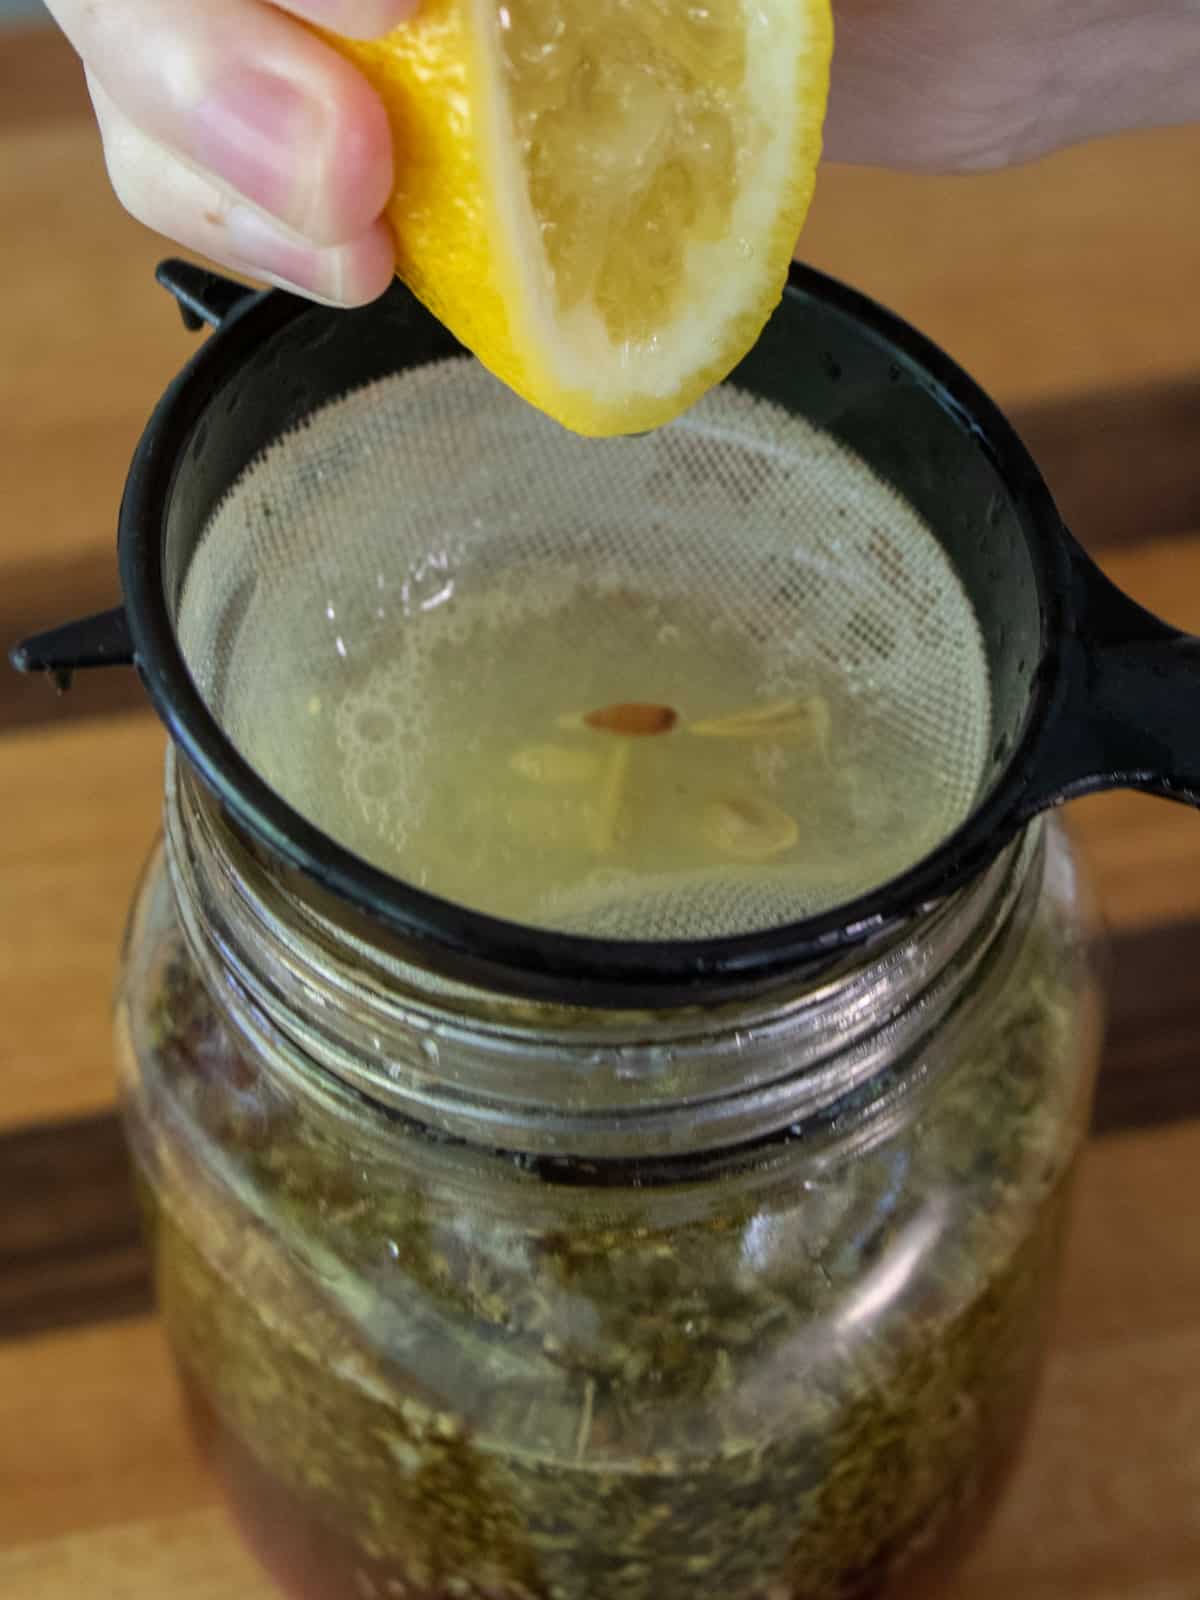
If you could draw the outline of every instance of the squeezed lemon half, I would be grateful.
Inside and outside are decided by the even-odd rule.
[[[488,368],[530,402],[576,432],[600,436],[643,430],[670,420],[729,372],[752,344],[778,301],[811,197],[820,153],[832,44],[829,0],[425,0],[416,18],[379,41],[329,40],[361,68],[383,98],[393,125],[398,181],[387,213],[396,238],[398,275]]]

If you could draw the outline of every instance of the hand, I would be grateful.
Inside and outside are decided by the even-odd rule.
[[[127,210],[151,228],[231,268],[334,304],[361,304],[381,294],[393,277],[393,243],[381,214],[392,187],[391,133],[381,102],[353,67],[295,19],[303,17],[349,36],[371,37],[384,33],[409,14],[415,0],[200,0],[48,0],[52,11],[83,59],[114,189]]]
[[[1097,135],[1200,118],[1200,0],[835,0],[835,53],[825,155],[835,161],[928,171],[965,172],[1008,166]]]
[[[191,249],[247,274],[338,305],[364,303],[385,290],[393,271],[392,241],[381,214],[392,185],[392,153],[386,113],[372,90],[347,62],[296,21],[302,17],[349,36],[376,37],[404,20],[417,0],[51,0],[51,8],[84,60],[115,192],[135,218]],[[919,170],[968,171],[1007,165],[1096,134],[1200,116],[1200,0],[835,0],[836,43],[826,149],[829,159]]]

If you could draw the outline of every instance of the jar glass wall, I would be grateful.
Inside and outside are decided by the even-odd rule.
[[[973,888],[916,923],[893,945],[769,1001],[648,1018],[550,1010],[445,989],[346,949],[248,877],[232,841],[194,803],[185,773],[170,786],[166,851],[151,864],[131,921],[117,1022],[127,1124],[152,1235],[160,1306],[196,1424],[250,1539],[282,1582],[305,1600],[395,1596],[426,1600],[838,1600],[887,1594],[937,1568],[978,1529],[1022,1435],[1044,1346],[1071,1170],[1086,1128],[1098,1033],[1089,921],[1072,857],[1058,829],[1035,827]]]

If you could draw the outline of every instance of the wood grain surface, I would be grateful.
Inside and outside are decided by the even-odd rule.
[[[125,908],[158,823],[163,738],[131,673],[94,674],[62,699],[43,684],[0,673],[0,982],[7,1025],[0,1036],[0,1596],[14,1600],[269,1600],[270,1589],[237,1541],[188,1440],[156,1323],[117,1123],[108,1031],[110,995]],[[1094,798],[1070,808],[1112,935],[1110,1027],[1091,1142],[1075,1207],[1058,1328],[1032,1437],[1013,1486],[955,1593],[968,1600],[1200,1600],[1200,819],[1183,808],[1127,795]],[[878,296],[942,342],[1013,412],[1076,531],[1123,586],[1180,625],[1200,629],[1200,229],[1200,130],[1178,130],[1097,144],[1017,172],[963,181],[827,170],[802,254]],[[151,275],[166,246],[123,216],[108,190],[77,63],[54,33],[0,34],[0,178],[7,208],[0,236],[0,451],[5,511],[0,541],[0,642],[114,601],[113,528],[125,468],[152,403],[194,344]]]

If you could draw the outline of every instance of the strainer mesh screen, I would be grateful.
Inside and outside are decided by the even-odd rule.
[[[467,358],[397,374],[343,397],[279,440],[242,475],[210,521],[187,574],[177,623],[184,654],[201,693],[238,749],[287,800],[329,835],[399,877],[479,909],[542,926],[633,939],[716,937],[797,920],[862,894],[916,862],[963,820],[975,798],[989,747],[989,692],[983,643],[971,606],[935,535],[898,495],[830,434],[727,384],[673,425],[641,438],[581,441],[533,411]],[[630,738],[580,725],[581,714],[625,701],[669,706],[677,723],[664,737]]]

